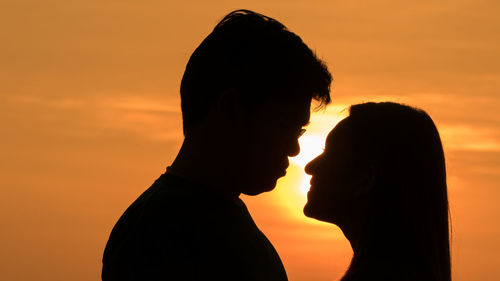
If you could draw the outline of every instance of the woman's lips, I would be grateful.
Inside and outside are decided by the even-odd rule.
[[[308,199],[309,197],[309,196],[311,193],[312,191],[312,193],[316,192],[313,190],[317,189],[315,187],[315,181],[312,179],[311,179],[309,184],[310,184],[309,190],[307,194],[308,194]]]
[[[314,186],[314,182],[312,178],[309,183],[310,185],[310,189]]]

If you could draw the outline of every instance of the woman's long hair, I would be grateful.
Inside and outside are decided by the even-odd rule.
[[[449,215],[446,178],[445,162],[442,144],[436,127],[429,115],[422,110],[396,103],[384,102],[359,104],[351,106],[349,120],[352,130],[352,139],[356,152],[356,157],[359,164],[374,167],[375,183],[372,190],[367,219],[363,233],[360,254],[354,257],[345,279],[349,276],[362,276],[361,272],[371,275],[370,279],[377,280],[376,276],[389,280],[406,280],[451,281],[449,230]]]

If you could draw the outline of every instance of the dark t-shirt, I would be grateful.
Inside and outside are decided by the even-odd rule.
[[[120,280],[231,280],[271,280],[275,281],[288,280],[281,261],[274,248],[265,236],[256,226],[243,202],[238,198],[223,196],[209,187],[183,179],[166,172],[128,208],[113,228],[104,253],[102,277],[103,281]]]

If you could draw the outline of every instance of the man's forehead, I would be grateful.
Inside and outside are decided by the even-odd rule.
[[[305,125],[309,123],[310,117],[311,99],[282,99],[272,98],[267,101],[267,107],[275,114],[282,117],[282,119],[289,120],[290,122],[299,123],[302,125]]]
[[[292,96],[288,97],[288,96],[283,97],[279,96],[274,97],[270,97],[266,99],[265,103],[266,103],[278,109],[279,107],[283,111],[293,112],[302,111],[310,111],[311,101],[311,97],[298,97]]]

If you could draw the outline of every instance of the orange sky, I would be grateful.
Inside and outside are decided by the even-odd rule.
[[[0,275],[2,280],[99,280],[102,252],[112,226],[127,206],[160,175],[173,158],[182,140],[178,90],[184,67],[191,53],[224,14],[235,8],[253,9],[278,19],[303,38],[328,64],[334,75],[335,83],[332,106],[313,115],[308,131],[302,139],[303,153],[293,160],[286,177],[280,180],[275,191],[252,198],[244,197],[257,223],[275,245],[283,260],[291,281],[338,280],[349,263],[351,248],[337,227],[304,218],[300,212],[305,201],[301,191],[307,179],[302,171],[303,163],[321,148],[325,136],[343,114],[342,110],[352,103],[387,100],[405,102],[425,109],[434,118],[443,138],[447,159],[453,235],[453,274],[456,281],[476,280],[489,281],[498,280],[500,243],[500,113],[500,2],[492,0],[442,1],[296,1],[181,1],[100,1],[6,1],[0,3],[0,127],[2,134],[0,141],[1,196],[0,201]]]

